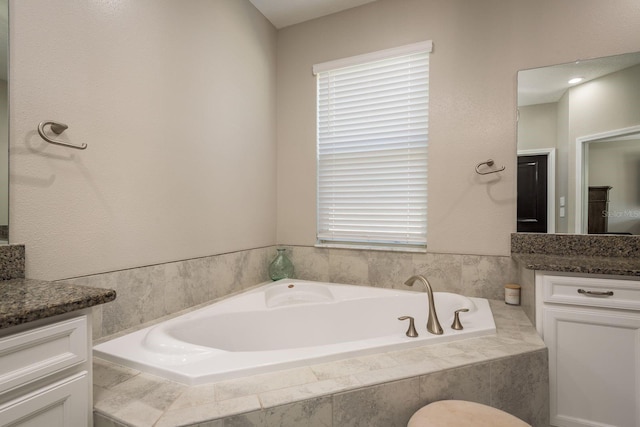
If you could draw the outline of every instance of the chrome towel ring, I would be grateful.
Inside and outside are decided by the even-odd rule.
[[[37,130],[40,136],[46,141],[53,144],[60,145],[72,148],[83,150],[87,148],[87,144],[77,145],[53,139],[46,135],[45,131],[45,127],[49,126],[51,131],[57,135],[59,135],[69,127],[65,124],[52,121],[43,121],[39,123]]]
[[[483,172],[480,171],[479,168],[484,165],[491,167],[494,165],[494,161],[491,159],[488,160],[477,164],[475,169],[476,173],[480,174],[481,175],[485,175],[499,172],[505,170],[505,166],[502,166],[501,168],[493,170],[490,170]]]

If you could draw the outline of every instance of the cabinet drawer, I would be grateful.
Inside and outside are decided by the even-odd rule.
[[[77,318],[45,326],[0,339],[0,393],[33,381],[45,376],[85,361],[87,357],[87,324],[86,315]]]
[[[543,280],[543,298],[544,302],[612,308],[631,310],[640,310],[640,281],[577,277],[544,275]]]
[[[89,387],[88,373],[84,371],[75,375],[37,390],[0,406],[0,426],[23,427],[43,426],[52,427],[81,427],[89,425],[89,395],[87,391]]]

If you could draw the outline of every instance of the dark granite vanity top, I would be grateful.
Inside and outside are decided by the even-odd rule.
[[[109,289],[95,288],[70,284],[24,279],[0,280],[0,329],[9,327],[73,311],[78,310],[113,301],[116,296],[116,291]]]
[[[547,271],[634,276],[640,276],[640,236],[589,235],[519,233],[512,233],[511,238],[511,247],[512,257],[527,269]]]
[[[521,263],[525,268],[533,270],[563,272],[633,276],[640,276],[640,258],[618,257],[610,257],[567,255],[532,254],[520,253],[513,253],[512,258]]]

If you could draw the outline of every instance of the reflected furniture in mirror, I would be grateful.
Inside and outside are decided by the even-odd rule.
[[[588,186],[588,234],[604,234],[608,232],[608,217],[602,213],[608,211],[609,197],[609,192],[612,187],[608,186]]]
[[[521,71],[518,74],[518,149],[519,165],[518,182],[518,231],[574,233],[640,234],[640,53],[625,54]],[[610,187],[607,208],[589,214],[589,187]],[[588,229],[589,219],[600,224],[598,228]],[[534,231],[529,227],[534,223],[538,225]],[[544,162],[546,171],[539,164]]]

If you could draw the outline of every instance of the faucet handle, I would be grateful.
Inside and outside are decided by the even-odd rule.
[[[454,320],[452,325],[451,326],[452,329],[457,330],[462,330],[463,328],[459,318],[459,313],[462,312],[467,312],[470,310],[466,308],[462,309],[456,310],[454,313]]]
[[[409,316],[403,316],[398,318],[398,320],[409,320],[409,327],[406,333],[407,336],[410,337],[415,338],[413,337],[418,337],[418,334],[415,328],[414,319],[413,317]]]

